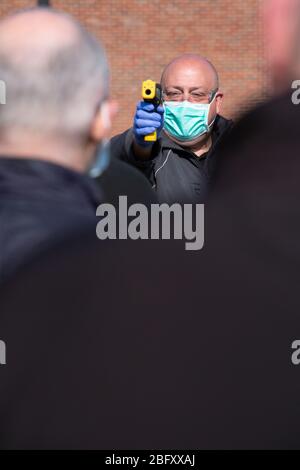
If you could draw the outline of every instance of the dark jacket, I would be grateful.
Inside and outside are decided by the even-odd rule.
[[[111,159],[109,166],[95,181],[87,175],[76,172],[58,165],[39,160],[0,157],[0,281],[12,274],[21,266],[44,250],[50,245],[74,233],[90,231],[94,235],[98,220],[96,216],[96,209],[101,202],[113,204],[117,208],[119,195],[125,195],[128,199],[128,204],[141,203],[148,205],[156,202],[156,198],[147,179],[133,168],[122,162]]]
[[[0,157],[0,263],[0,280],[15,272],[17,268],[25,263],[34,255],[44,250],[50,244],[61,237],[76,231],[84,230],[88,227],[95,228],[96,222],[96,208],[103,198],[100,187],[90,177],[48,162],[36,160]]]
[[[183,148],[174,142],[163,132],[161,137],[153,147],[152,158],[147,161],[137,160],[132,150],[133,138],[133,131],[130,129],[123,133],[112,138],[111,143],[112,156],[127,162],[140,169],[148,178],[156,192],[159,202],[164,202],[169,203],[178,202],[182,203],[197,202],[201,203],[206,200],[208,189],[214,170],[214,164],[213,160],[219,144],[223,137],[232,128],[232,121],[226,119],[218,115],[213,127],[212,136],[213,145],[209,151],[200,158],[190,151]]]
[[[107,241],[99,245],[96,239],[81,241],[74,247],[69,243],[0,292],[0,337],[7,343],[7,365],[0,367],[0,448],[177,449],[299,449],[300,394],[299,366],[292,364],[292,341],[300,339],[300,305],[299,284],[300,262],[300,159],[299,106],[294,106],[288,96],[254,110],[238,123],[224,146],[214,192],[206,207],[206,241],[203,249],[192,254],[180,248],[173,251],[171,243],[165,240]]]

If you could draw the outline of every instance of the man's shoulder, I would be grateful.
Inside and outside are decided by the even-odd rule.
[[[268,132],[274,136],[278,130],[280,136],[285,131],[290,133],[297,122],[296,116],[298,115],[298,107],[293,104],[289,92],[282,95],[260,103],[240,116],[234,124],[230,134],[236,144],[244,142],[245,135],[249,141],[249,135],[252,135],[258,137],[263,134],[266,140]]]
[[[300,142],[300,136],[298,128],[298,107],[292,103],[290,94],[288,93],[259,104],[254,108],[238,118],[228,136],[223,139],[218,151],[218,173],[217,178],[219,186],[223,182],[226,186],[233,181],[242,180],[248,184],[251,180],[250,176],[256,173],[263,174],[263,169],[270,175],[274,171],[273,179],[279,178],[278,169],[280,165],[281,171],[286,167],[298,165],[298,159],[293,158]]]
[[[110,139],[110,143],[111,153],[112,154],[114,158],[116,158],[120,160],[126,160],[125,156],[129,153],[131,147],[133,142],[133,133],[132,128],[130,128],[121,133],[117,134]]]
[[[221,115],[217,115],[214,126],[213,131],[222,136],[222,135],[226,133],[232,129],[234,125],[234,121],[225,117]]]
[[[141,203],[148,205],[156,202],[156,196],[149,182],[142,172],[120,159],[112,156],[109,167],[98,179],[98,180],[107,200],[116,205],[120,195],[126,195],[128,198],[128,204]]]

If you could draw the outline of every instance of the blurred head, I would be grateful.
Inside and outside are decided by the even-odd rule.
[[[300,65],[300,47],[299,43],[300,37],[300,0],[265,0],[263,6],[263,19],[267,57],[273,83],[274,92],[280,92],[290,87],[293,80],[299,79]]]
[[[108,83],[109,79],[108,68],[104,52],[100,44],[82,26],[69,16],[49,8],[34,8],[15,13],[0,21],[0,79],[6,83],[6,105],[1,106],[0,119],[0,152],[17,156],[37,157],[52,160],[80,171],[84,171],[89,167],[97,145],[109,132],[111,118],[114,113],[114,105],[108,100]]]
[[[211,124],[220,112],[223,94],[219,92],[219,81],[217,72],[213,65],[205,58],[196,54],[185,54],[176,58],[166,66],[162,74],[161,83],[165,102],[172,101],[188,101],[191,103],[200,103],[207,104],[211,103],[208,119],[208,124]],[[195,145],[200,144],[208,138],[208,132],[195,139],[183,142],[178,140],[172,136],[169,137],[182,146],[189,147],[195,147]]]

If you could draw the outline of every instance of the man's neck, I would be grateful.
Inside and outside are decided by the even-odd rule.
[[[41,138],[19,138],[16,136],[13,140],[4,138],[0,143],[0,155],[28,159],[35,159],[63,166],[77,172],[84,172],[85,168],[84,161],[85,160],[82,156],[80,151],[72,146],[66,145],[58,140],[53,139],[49,140]]]
[[[197,157],[201,158],[202,156],[203,155],[209,151],[212,145],[212,138],[210,134],[209,134],[207,138],[203,141],[197,144],[193,147],[189,147],[189,150],[193,152]]]

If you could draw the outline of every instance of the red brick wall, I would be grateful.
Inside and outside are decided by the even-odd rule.
[[[223,114],[228,117],[233,117],[248,106],[248,102],[259,98],[263,93],[266,86],[266,80],[261,29],[259,18],[261,0],[98,0],[53,0],[51,5],[72,14],[84,23],[87,28],[102,40],[106,48],[112,71],[112,95],[119,102],[120,110],[113,129],[113,134],[124,130],[131,125],[136,102],[139,98],[142,80],[149,78],[159,80],[163,67],[176,55],[186,52],[196,52],[208,57],[215,65],[219,72],[221,87],[225,94]],[[0,12],[1,16],[17,8],[33,5],[37,2],[30,0],[0,0]]]

